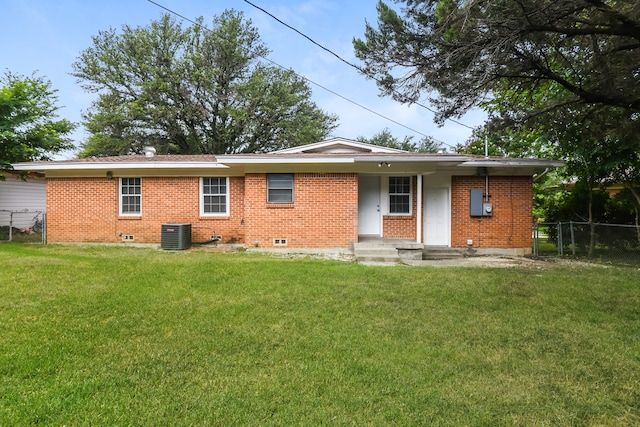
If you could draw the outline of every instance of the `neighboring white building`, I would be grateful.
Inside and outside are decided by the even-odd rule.
[[[45,178],[38,176],[29,176],[26,181],[22,179],[19,174],[8,171],[3,171],[5,180],[0,182],[0,226],[9,226],[11,219],[11,212],[13,212],[13,221],[12,226],[15,228],[29,228],[33,226],[37,212],[45,212],[46,208],[46,187]],[[38,219],[42,220],[42,214]]]

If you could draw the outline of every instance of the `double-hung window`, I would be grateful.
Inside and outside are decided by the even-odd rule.
[[[274,203],[289,204],[293,203],[293,190],[294,178],[293,174],[287,173],[274,173],[270,174],[267,174],[267,203]]]
[[[225,216],[229,215],[229,186],[228,177],[202,177],[200,180],[200,213],[204,216]]]
[[[389,177],[389,213],[399,215],[411,213],[411,176],[402,176],[400,177]]]
[[[120,178],[120,215],[141,216],[141,198],[142,194],[141,189],[141,178]]]

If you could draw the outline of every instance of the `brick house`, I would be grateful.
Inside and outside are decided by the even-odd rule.
[[[212,236],[221,236],[221,242],[263,248],[350,248],[363,238],[402,239],[428,246],[509,250],[521,253],[530,253],[532,240],[532,176],[545,169],[559,166],[558,162],[533,159],[488,158],[448,153],[431,154],[407,152],[339,138],[264,154],[210,155],[155,155],[153,151],[140,155],[15,164],[15,169],[41,171],[46,175],[47,242],[161,243],[161,224],[178,223],[192,224],[192,242],[208,241]]]

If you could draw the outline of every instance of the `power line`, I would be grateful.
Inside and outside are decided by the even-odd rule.
[[[337,59],[351,67],[355,68],[356,70],[379,83],[380,81],[361,67],[348,61],[333,51],[317,42],[313,39],[295,28],[279,19],[279,18],[248,0],[244,0],[246,3],[268,15],[280,23],[308,40],[313,44],[336,57]],[[448,117],[447,120],[469,129],[473,129],[475,128],[459,121]],[[429,111],[434,114],[438,113],[431,108],[423,104],[416,101],[411,101],[415,104]],[[404,99],[403,95],[393,90],[393,93]]]
[[[290,70],[298,77],[354,105],[380,117],[386,120],[396,124],[410,131],[444,145],[454,148],[456,146],[437,139],[432,136],[412,128],[373,110],[346,97],[310,79],[298,73],[294,70],[286,67],[264,56],[259,56],[264,60],[273,65],[284,70]],[[153,0],[146,0],[150,3],[186,21],[207,31],[211,32],[212,30],[201,24]],[[323,48],[324,49],[336,56],[341,60],[349,65],[354,66],[327,49]],[[248,2],[250,4],[255,7],[256,6]]]

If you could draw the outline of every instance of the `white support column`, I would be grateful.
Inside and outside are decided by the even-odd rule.
[[[417,243],[422,243],[422,230],[423,204],[423,175],[417,175],[417,195],[416,218],[416,239]]]

